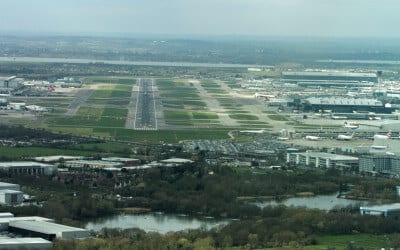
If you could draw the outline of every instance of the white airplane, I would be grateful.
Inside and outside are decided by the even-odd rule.
[[[356,133],[352,133],[350,136],[348,135],[339,134],[337,138],[339,140],[348,140],[346,141],[352,140],[355,134]]]
[[[375,134],[373,138],[374,139],[382,139],[386,140],[391,138],[391,132],[392,132],[390,129],[386,135]]]
[[[355,123],[350,123],[352,122],[348,123],[346,120],[344,123],[344,127],[343,125],[344,128],[354,129],[358,129],[359,127],[359,125]]]
[[[388,148],[388,146],[386,145],[371,145],[370,147],[373,149],[375,149],[379,150]]]
[[[244,130],[242,131],[238,131],[241,133],[250,133],[261,134],[267,132],[264,130]]]
[[[305,138],[306,140],[315,141],[321,140],[321,137],[317,136],[315,136],[307,135]]]
[[[286,141],[290,139],[287,137],[278,137],[277,140],[282,141]]]

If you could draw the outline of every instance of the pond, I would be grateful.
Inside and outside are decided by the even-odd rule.
[[[85,228],[90,230],[99,231],[103,228],[119,228],[123,229],[134,228],[138,228],[148,232],[156,232],[160,233],[175,232],[190,229],[209,229],[228,224],[230,220],[219,220],[212,218],[208,218],[204,217],[200,218],[196,218],[189,216],[172,214],[154,213],[147,213],[143,214],[120,214],[109,217],[96,219],[86,224]]]
[[[341,198],[337,198],[338,193],[328,195],[321,195],[306,197],[295,197],[282,200],[275,200],[263,201],[252,202],[250,203],[262,208],[268,206],[276,206],[281,205],[297,207],[304,207],[312,209],[330,210],[336,207],[345,207],[351,205],[369,205],[372,203],[368,201],[353,200]]]

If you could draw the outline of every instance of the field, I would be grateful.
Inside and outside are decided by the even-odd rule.
[[[125,77],[90,77],[85,79],[83,88],[71,90],[64,95],[57,98],[46,97],[37,99],[37,104],[54,108],[51,112],[40,117],[40,121],[31,125],[37,127],[46,128],[59,132],[103,137],[108,138],[112,137],[127,140],[152,141],[177,141],[191,138],[229,138],[228,131],[232,130],[257,128],[269,130],[273,128],[270,121],[276,119],[282,120],[278,114],[269,114],[263,113],[263,104],[250,97],[236,95],[236,88],[240,87],[240,84],[224,81],[206,79],[202,80],[195,80],[173,78],[155,79],[150,92],[154,97],[157,127],[160,131],[135,131],[133,126],[135,118],[140,79]],[[165,131],[174,131],[169,133]]]

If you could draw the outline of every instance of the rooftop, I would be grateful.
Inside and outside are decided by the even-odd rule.
[[[52,167],[53,165],[41,163],[35,162],[31,162],[25,161],[23,162],[0,162],[0,168],[17,167]]]
[[[392,204],[388,204],[372,206],[365,206],[360,207],[360,209],[373,210],[385,211],[396,210],[400,210],[400,203],[394,203]]]
[[[303,153],[296,153],[294,154],[298,154],[311,157],[319,158],[323,158],[333,160],[337,160],[335,161],[342,160],[359,160],[357,159],[359,158],[350,156],[344,155],[333,154],[322,152],[307,152]]]
[[[85,157],[81,156],[71,156],[59,155],[56,155],[52,156],[45,156],[35,157],[34,159],[35,161],[50,162],[56,162],[62,160],[60,159],[67,160],[71,160],[82,159]]]
[[[331,71],[316,71],[318,72],[304,71],[298,72],[292,71],[288,71],[286,72],[282,72],[282,75],[285,76],[331,76],[338,77],[336,76],[343,77],[376,77],[376,74],[374,73],[353,72],[342,72],[344,71],[339,72]]]
[[[102,158],[102,161],[109,161],[120,162],[135,161],[139,161],[139,159],[133,158],[129,158],[113,157],[105,157],[107,158]]]
[[[69,232],[84,231],[88,231],[85,229],[67,226],[50,222],[44,221],[33,221],[21,220],[19,221],[10,221],[10,226],[15,227],[22,227],[31,230],[35,230],[35,231],[47,234],[55,234],[61,232]]]
[[[193,163],[193,161],[188,159],[178,158],[169,158],[171,159],[162,160],[159,162],[166,163],[182,163],[180,164],[187,163]]]
[[[28,237],[18,238],[0,237],[0,245],[13,245],[28,244],[41,243],[39,244],[45,243],[51,245],[49,244],[53,244],[51,242],[41,238],[36,238]]]
[[[13,187],[19,187],[19,185],[17,184],[2,182],[0,182],[0,188],[8,187],[12,186]]]
[[[308,103],[309,103],[313,105],[336,105],[357,106],[383,106],[382,102],[375,99],[369,99],[365,98],[361,99],[350,98],[334,97],[311,97],[306,99]]]

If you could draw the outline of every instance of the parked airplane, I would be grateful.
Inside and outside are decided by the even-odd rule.
[[[359,128],[359,125],[355,123],[350,122],[350,123],[346,121],[344,123],[344,128],[357,129]]]
[[[391,138],[391,132],[392,132],[390,129],[386,135],[375,134],[373,138],[374,139],[384,139],[386,140]]]
[[[261,134],[267,132],[264,130],[244,130],[242,131],[238,131],[241,133],[252,133]]]
[[[280,141],[286,141],[290,139],[287,137],[277,137],[277,140]]]
[[[317,136],[314,136],[308,135],[304,138],[307,140],[316,141],[321,140],[321,137]]]
[[[339,134],[337,138],[339,140],[348,140],[346,141],[352,140],[355,134],[354,131],[350,136],[348,135]]]
[[[374,145],[370,146],[372,149],[376,149],[379,150],[388,148],[388,146],[386,145]]]

